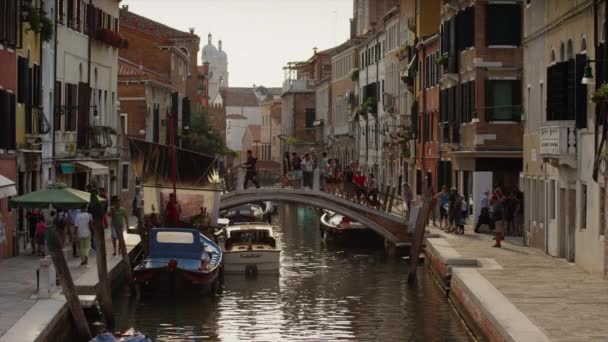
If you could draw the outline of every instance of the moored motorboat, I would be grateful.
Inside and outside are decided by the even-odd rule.
[[[379,236],[360,222],[354,221],[347,217],[325,209],[324,212],[320,219],[321,227],[321,234],[323,238],[330,240],[355,242],[359,240],[364,243],[375,242],[371,239],[375,239]]]
[[[134,276],[137,284],[156,285],[162,288],[168,287],[174,289],[178,284],[195,285],[209,285],[213,290],[217,285],[218,277],[222,263],[222,252],[220,247],[213,241],[195,229],[179,228],[155,228],[150,231],[149,246],[149,255],[134,268]]]
[[[246,204],[233,208],[221,213],[223,217],[228,219],[232,222],[255,222],[264,220],[265,214],[264,210],[261,206],[253,204]]]
[[[222,248],[224,255],[224,272],[229,273],[279,273],[281,246],[280,242],[274,234],[272,226],[268,224],[259,222],[252,223],[242,223],[228,226],[221,235],[219,244]]]
[[[145,334],[138,332],[133,329],[130,329],[126,331],[121,333],[112,334],[108,332],[101,333],[94,337],[90,342],[152,342]]]

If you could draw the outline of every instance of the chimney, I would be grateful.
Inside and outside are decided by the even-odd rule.
[[[218,47],[219,51],[222,51],[222,42],[220,39],[218,42]]]
[[[128,11],[129,10],[129,6],[127,5],[123,5],[122,8],[123,10]]]
[[[313,48],[314,54],[315,55],[316,55],[318,50],[318,48],[316,47]]]
[[[354,39],[356,36],[356,20],[355,18],[351,18],[350,21],[350,39]]]
[[[193,35],[195,31],[195,28],[189,28],[190,34]]]

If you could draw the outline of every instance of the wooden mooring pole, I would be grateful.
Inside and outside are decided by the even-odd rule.
[[[96,239],[96,255],[98,276],[99,280],[97,292],[102,313],[108,327],[113,328],[114,326],[114,317],[111,293],[111,285],[109,279],[107,268],[107,256],[105,240],[104,229],[101,220],[93,219],[93,226]]]
[[[55,228],[51,226],[47,230],[47,246],[59,280],[77,331],[80,337],[88,341],[91,337],[91,333],[83,310],[70,272],[62,250],[60,241]]]
[[[419,259],[419,255],[421,250],[428,221],[432,202],[432,194],[430,193],[430,189],[427,189],[423,195],[422,202],[422,206],[416,221],[416,224],[412,246],[410,253],[410,264],[408,272],[408,282],[412,282],[416,280],[416,275]]]

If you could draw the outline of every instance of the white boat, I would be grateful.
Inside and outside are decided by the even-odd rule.
[[[221,235],[219,243],[224,253],[224,273],[243,273],[247,274],[266,273],[279,273],[281,246],[280,241],[274,236],[272,225],[261,222],[253,222],[251,223],[241,223],[229,226],[224,229],[224,234]]]

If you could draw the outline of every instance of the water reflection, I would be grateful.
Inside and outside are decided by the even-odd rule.
[[[122,327],[134,326],[150,335],[157,341],[210,340],[236,341],[327,340],[373,341],[468,341],[468,336],[459,319],[426,271],[420,269],[418,282],[411,287],[406,281],[405,262],[385,257],[383,251],[369,248],[347,249],[326,244],[320,237],[317,210],[308,207],[282,205],[279,210],[277,233],[283,244],[281,276],[260,276],[252,280],[236,275],[226,276],[222,293],[214,298],[205,298],[193,294],[192,299],[144,298],[137,304],[125,298],[117,297],[117,320]]]

